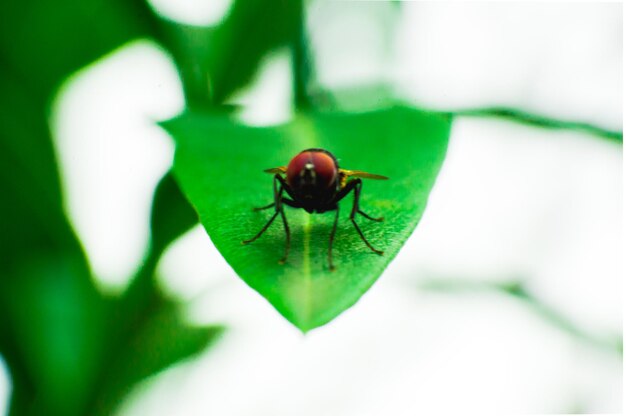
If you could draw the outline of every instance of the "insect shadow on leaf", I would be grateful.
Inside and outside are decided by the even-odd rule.
[[[383,217],[375,218],[362,211],[359,206],[362,183],[361,178],[381,180],[387,180],[387,177],[357,170],[347,170],[339,168],[337,160],[333,154],[326,150],[317,148],[304,150],[293,157],[287,166],[266,169],[265,172],[274,174],[273,185],[273,193],[274,201],[267,205],[253,209],[257,211],[274,208],[274,214],[255,236],[248,240],[244,240],[242,244],[248,244],[256,240],[266,231],[279,214],[283,222],[286,236],[285,252],[279,263],[284,264],[287,260],[289,254],[291,238],[289,226],[284,211],[284,205],[296,208],[301,208],[310,214],[331,211],[335,211],[335,216],[329,239],[328,256],[328,262],[330,270],[335,269],[332,259],[332,247],[336,232],[339,214],[339,202],[353,191],[354,197],[350,219],[360,237],[367,247],[376,254],[383,255],[383,251],[378,250],[371,245],[355,220],[357,213],[372,221],[381,222]]]

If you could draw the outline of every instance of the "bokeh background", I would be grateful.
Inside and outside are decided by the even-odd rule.
[[[352,308],[327,325],[303,336],[235,275],[198,224],[151,257],[151,209],[155,187],[171,166],[174,144],[156,122],[179,114],[190,100],[177,69],[177,51],[153,37],[137,35],[91,61],[56,86],[46,108],[63,194],[62,206],[86,256],[96,292],[114,298],[124,295],[152,260],[158,297],[177,304],[176,315],[184,325],[215,330],[196,351],[128,379],[142,380],[117,398],[111,410],[120,415],[353,415],[465,413],[619,413],[622,409],[622,339],[623,215],[622,138],[623,6],[619,3],[477,3],[306,1],[303,15],[309,70],[307,89],[313,103],[332,102],[344,111],[364,111],[395,101],[455,114],[448,153],[423,218],[411,238],[371,290]],[[270,125],[287,121],[294,115],[294,52],[286,45],[264,51],[249,82],[238,85],[223,101],[241,106],[239,122],[252,125]],[[181,45],[205,42],[200,28],[218,28],[236,7],[231,1],[153,0],[148,5],[159,21],[190,28]],[[9,368],[10,359],[0,357],[0,408],[7,412],[14,385]],[[122,346],[150,355],[152,343]],[[258,15],[261,27],[274,24],[272,13]],[[4,330],[2,347],[17,333]],[[41,290],[41,297],[58,288],[54,283]],[[155,337],[176,334],[155,330]],[[36,322],[25,317],[20,326]],[[46,360],[26,362],[35,367]],[[125,320],[123,313],[108,318]],[[61,302],[72,300],[61,292]],[[385,142],[378,150],[384,158]]]

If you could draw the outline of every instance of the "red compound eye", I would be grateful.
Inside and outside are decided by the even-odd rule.
[[[319,188],[327,188],[336,183],[338,168],[336,163],[332,156],[322,151],[311,149],[302,152],[295,156],[289,163],[287,167],[287,181],[290,186],[297,188],[300,183],[300,178],[304,176],[304,172],[309,168],[314,174],[315,182],[315,186]]]

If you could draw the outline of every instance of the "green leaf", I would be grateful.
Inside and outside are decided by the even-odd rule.
[[[228,96],[251,80],[262,57],[273,49],[293,43],[298,33],[298,17],[302,7],[300,1],[266,0],[235,0],[223,22],[215,27],[202,27],[186,25],[164,20],[161,40],[172,54],[180,72],[188,105],[193,108],[221,104]]]
[[[7,361],[12,377],[11,414],[80,414],[86,400],[88,381],[93,379],[101,344],[104,313],[107,303],[100,295],[91,280],[86,260],[63,212],[56,163],[44,109],[45,105],[28,89],[29,85],[20,83],[21,78],[6,67],[0,70],[0,145],[0,183],[5,201],[0,207],[0,254],[3,260],[0,275],[0,351]]]
[[[155,27],[156,20],[144,0],[91,0],[78,3],[67,0],[40,0],[36,2],[0,1],[0,15],[4,17],[0,29],[0,141],[0,178],[4,199],[12,203],[0,204],[0,250],[11,265],[19,265],[24,256],[27,263],[40,250],[46,255],[52,249],[78,251],[79,247],[63,214],[57,168],[48,123],[50,101],[65,77],[120,45],[137,37],[158,33]],[[0,285],[12,272],[6,264],[0,277]]]
[[[84,414],[84,407],[91,393],[90,386],[97,377],[101,357],[106,345],[107,314],[110,303],[97,293],[90,280],[84,259],[79,253],[63,252],[52,252],[47,255],[39,253],[16,269],[10,279],[4,281],[0,293],[0,302],[4,323],[0,337],[0,349],[10,363],[13,382],[11,405],[11,414],[27,414],[73,415]]]
[[[285,317],[304,332],[325,324],[356,302],[373,284],[415,228],[425,208],[428,196],[445,155],[451,120],[447,115],[421,112],[405,108],[393,108],[363,114],[321,113],[301,114],[290,124],[269,128],[257,128],[242,126],[226,116],[190,112],[164,124],[177,141],[174,172],[184,192],[198,212],[201,221],[217,248],[243,280],[262,295]],[[242,240],[251,238],[266,222],[272,214],[271,210],[252,213],[252,209],[272,202],[272,177],[262,169],[285,165],[298,151],[314,147],[325,148],[335,154],[342,168],[363,170],[388,176],[388,181],[364,180],[361,208],[373,216],[385,216],[385,222],[379,223],[357,218],[365,235],[375,247],[385,251],[384,257],[374,254],[362,242],[348,218],[352,197],[345,198],[340,205],[341,215],[333,250],[336,271],[329,271],[327,261],[328,240],[334,213],[309,215],[302,210],[285,208],[292,233],[292,248],[286,265],[278,264],[285,246],[285,234],[279,218],[260,239],[248,245],[242,245]]]
[[[184,197],[177,183],[169,171],[161,180],[156,189],[153,201],[151,220],[151,239],[153,251],[160,254],[166,247],[171,242],[195,225],[198,221],[197,215],[189,203]]]
[[[112,414],[122,400],[138,382],[163,370],[176,363],[199,354],[219,337],[224,328],[219,326],[194,327],[187,324],[180,315],[180,305],[157,296],[143,315],[130,326],[120,341],[119,349],[106,364],[101,375],[101,382],[97,387],[96,397],[91,409],[90,414],[107,415]]]
[[[0,272],[0,289],[4,279],[9,279],[13,268],[23,262],[28,262],[38,253],[46,254],[53,250],[77,249],[69,226],[63,217],[60,189],[52,145],[44,116],[43,108],[38,107],[38,103],[19,82],[19,78],[4,68],[0,67],[0,160],[0,185],[3,190],[3,199],[5,203],[0,204],[0,251],[3,256],[3,266]]]
[[[120,304],[99,293],[93,283],[85,257],[63,211],[60,184],[49,125],[49,105],[56,90],[67,76],[117,47],[138,37],[160,36],[156,21],[144,0],[91,0],[78,3],[66,0],[42,0],[35,2],[0,2],[0,15],[4,17],[0,29],[0,186],[3,191],[3,202],[0,206],[0,254],[3,268],[0,272],[0,353],[7,362],[12,379],[10,414],[84,415],[93,414],[88,406],[93,402],[94,387],[103,369],[110,365],[102,357],[118,354],[119,334],[134,316],[120,315]],[[164,247],[175,232],[171,227],[154,243]],[[154,214],[157,227],[162,223],[163,214]],[[162,342],[177,345],[185,341],[169,339]],[[133,311],[141,311],[140,305],[134,305]],[[181,210],[171,209],[173,216]],[[143,274],[152,276],[150,269]]]
[[[32,92],[39,94],[41,99],[46,100],[52,92],[66,76],[132,39],[157,33],[155,26],[156,20],[150,12],[144,0],[91,0],[78,3],[67,0],[40,0],[26,2],[6,1],[0,2],[0,15],[3,19],[0,29],[0,63],[21,76],[21,82]],[[37,116],[45,116],[37,112]]]

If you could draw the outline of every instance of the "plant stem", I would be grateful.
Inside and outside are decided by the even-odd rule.
[[[520,110],[508,108],[494,107],[493,108],[475,109],[461,110],[451,113],[455,116],[499,117],[513,120],[522,123],[552,129],[568,129],[581,131],[611,140],[621,142],[623,141],[623,131],[611,131],[588,123],[572,121],[567,121],[554,119],[535,114],[528,113]]]
[[[306,24],[305,9],[304,0],[297,0],[297,29],[291,45],[292,55],[293,88],[294,94],[294,100],[296,108],[301,110],[310,108],[311,104],[307,93],[307,89],[311,70],[309,52],[307,47]]]
[[[623,345],[621,341],[621,337],[615,336],[602,337],[589,333],[563,314],[545,303],[527,289],[522,282],[516,281],[505,283],[473,281],[469,281],[462,279],[431,279],[421,283],[420,287],[424,289],[449,293],[490,291],[500,293],[514,298],[518,300],[540,317],[550,324],[577,339],[621,356],[623,352]]]

